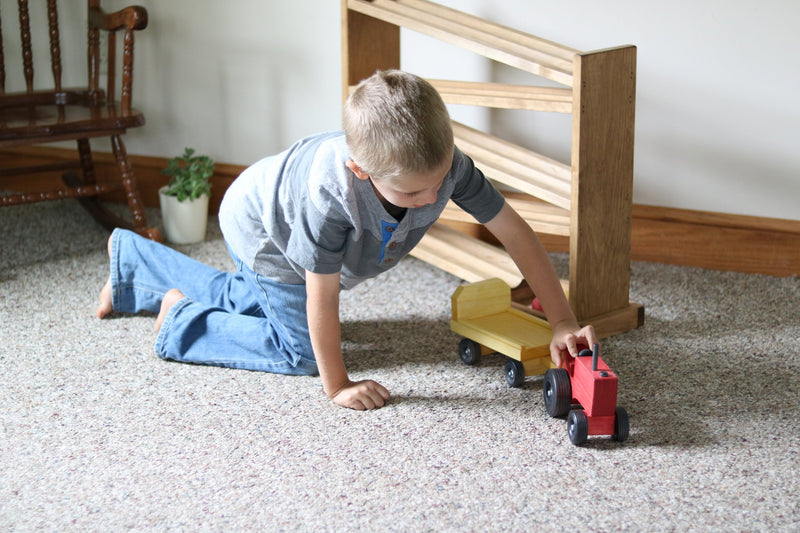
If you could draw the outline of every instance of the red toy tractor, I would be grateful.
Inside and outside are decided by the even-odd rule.
[[[578,358],[566,357],[564,368],[550,369],[544,374],[543,393],[546,411],[550,416],[557,417],[567,416],[567,432],[572,443],[576,445],[585,444],[589,435],[611,435],[615,441],[625,441],[629,434],[629,422],[627,413],[623,407],[616,407],[618,378],[599,356],[599,345],[595,344],[593,350],[585,349],[580,351]]]

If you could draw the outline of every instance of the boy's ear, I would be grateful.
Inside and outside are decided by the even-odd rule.
[[[346,162],[346,166],[355,174],[357,178],[363,180],[367,180],[370,178],[369,174],[363,171],[360,166],[358,166],[351,158]]]

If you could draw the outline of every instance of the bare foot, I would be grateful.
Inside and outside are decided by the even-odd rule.
[[[184,297],[183,293],[177,289],[170,289],[164,296],[161,303],[160,311],[157,317],[155,325],[155,332],[159,331],[168,313],[172,306]]]
[[[99,304],[96,311],[97,318],[101,319],[112,312],[112,295],[111,282],[110,277],[101,290],[99,296]]]

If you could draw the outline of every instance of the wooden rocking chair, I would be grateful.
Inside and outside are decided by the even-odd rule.
[[[61,88],[62,68],[56,0],[47,0],[47,24],[53,85],[45,89],[34,88],[34,67],[30,17],[27,0],[18,0],[23,73],[26,85],[26,92],[5,93],[6,65],[0,34],[0,148],[27,146],[56,141],[77,140],[78,158],[74,161],[0,169],[0,189],[4,177],[61,171],[64,185],[46,192],[11,194],[0,196],[0,207],[40,201],[75,198],[106,228],[125,227],[151,239],[162,240],[158,229],[148,227],[136,183],[121,136],[129,128],[142,126],[145,122],[143,114],[131,107],[134,36],[134,31],[147,27],[147,11],[141,7],[128,7],[113,13],[104,13],[100,7],[100,0],[88,0],[88,86],[80,88]],[[97,183],[89,140],[98,137],[109,137],[121,180],[111,183]],[[123,189],[132,217],[132,222],[110,212],[98,200],[98,195]],[[105,90],[100,87],[100,30],[108,32],[108,71]],[[115,95],[116,31],[123,31],[121,87],[119,101]]]

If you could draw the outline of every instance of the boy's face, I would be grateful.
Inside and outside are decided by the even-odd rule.
[[[362,172],[355,172],[360,179],[369,179],[376,193],[380,199],[400,208],[417,208],[434,203],[437,199],[437,193],[450,169],[452,158],[444,160],[437,168],[429,172],[406,174],[398,178],[388,179],[373,178]]]

